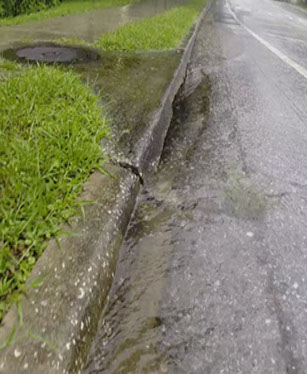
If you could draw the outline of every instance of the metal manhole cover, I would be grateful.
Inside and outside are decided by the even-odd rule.
[[[98,60],[99,55],[92,50],[84,48],[78,47],[63,46],[57,45],[49,44],[45,45],[27,46],[16,49],[12,49],[8,50],[3,53],[4,57],[11,59],[18,60],[22,62],[40,62],[52,64],[59,63],[65,64],[72,63],[83,63],[88,62],[94,60]]]

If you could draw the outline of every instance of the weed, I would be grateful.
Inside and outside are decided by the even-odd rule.
[[[205,0],[191,0],[184,5],[173,9],[164,13],[145,20],[139,21],[133,23],[119,28],[113,32],[105,34],[95,45],[103,50],[116,51],[127,51],[131,52],[143,50],[166,50],[174,48],[178,46],[182,40],[189,32],[191,26],[197,17],[200,11],[205,4]]]
[[[82,190],[82,185],[92,171],[101,165],[102,155],[99,143],[101,138],[106,137],[108,133],[106,119],[102,116],[98,96],[94,95],[89,86],[83,84],[77,74],[54,67],[38,66],[14,70],[10,64],[9,69],[0,79],[0,320],[10,304],[17,299],[34,264],[45,248],[50,238],[56,235],[62,223],[76,212],[78,205],[76,198]]]

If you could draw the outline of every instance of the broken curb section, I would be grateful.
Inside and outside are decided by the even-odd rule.
[[[175,72],[172,80],[162,98],[159,108],[155,111],[142,135],[135,141],[132,152],[125,156],[110,155],[114,163],[104,166],[111,176],[96,171],[85,185],[82,200],[95,202],[84,206],[80,215],[74,217],[64,229],[67,233],[58,241],[51,241],[44,253],[38,261],[26,285],[26,292],[18,306],[13,306],[4,318],[0,331],[0,373],[18,374],[23,373],[80,373],[85,361],[104,305],[114,276],[119,250],[135,205],[140,186],[154,170],[158,164],[172,116],[172,104],[177,93],[184,81],[188,64],[202,22],[210,7],[210,1],[194,25],[192,34],[184,49],[179,66]]]

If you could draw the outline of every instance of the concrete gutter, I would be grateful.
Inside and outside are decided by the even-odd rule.
[[[0,372],[13,374],[26,373],[77,373],[85,360],[97,324],[113,278],[119,249],[133,210],[139,188],[139,178],[129,171],[117,166],[108,165],[107,170],[112,173],[113,178],[98,172],[94,173],[86,184],[82,200],[95,201],[96,204],[85,206],[83,215],[75,216],[66,230],[77,234],[73,236],[61,236],[60,245],[53,240],[35,266],[26,286],[26,295],[21,302],[23,319],[22,325],[16,307],[12,308],[5,317],[0,332],[1,343],[5,342],[12,330],[16,329],[12,345],[3,350],[0,355]]]
[[[173,113],[172,107],[174,99],[185,79],[187,68],[196,39],[201,25],[212,4],[213,0],[208,0],[208,4],[201,13],[194,25],[189,39],[183,50],[180,62],[174,74],[172,79],[163,96],[159,108],[153,114],[149,120],[143,132],[136,138],[132,148],[125,149],[114,141],[110,144],[105,144],[111,158],[118,164],[128,167],[140,176],[141,180],[146,180],[146,177],[152,173],[158,164],[163,149],[165,138],[169,128]]]
[[[211,6],[213,0],[208,0],[208,4],[204,9],[193,26],[193,31],[186,45],[179,65],[170,84],[161,100],[161,106],[154,114],[151,121],[145,131],[143,135],[136,144],[134,156],[130,161],[134,167],[138,170],[140,175],[145,179],[147,175],[153,172],[158,164],[164,145],[165,137],[166,137],[173,114],[173,103],[176,96],[185,79],[188,65],[194,45],[202,23]]]
[[[94,173],[86,184],[82,199],[96,202],[85,207],[82,213],[71,220],[67,231],[77,234],[61,236],[60,243],[52,241],[36,264],[30,277],[26,284],[26,294],[21,300],[19,310],[13,306],[4,319],[0,331],[0,344],[10,343],[2,348],[0,355],[0,373],[20,374],[25,373],[79,373],[86,359],[103,307],[106,302],[116,266],[119,250],[135,205],[140,185],[155,168],[159,160],[172,116],[172,105],[177,92],[184,81],[188,64],[200,26],[210,7],[211,1],[196,21],[192,34],[185,48],[179,65],[162,99],[161,104],[141,137],[135,143],[135,151],[129,160],[117,160],[117,165],[107,165],[106,169],[112,174],[113,178],[98,172]]]

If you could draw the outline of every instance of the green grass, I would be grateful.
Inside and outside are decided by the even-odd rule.
[[[28,14],[10,18],[0,19],[0,26],[6,26],[19,24],[51,18],[73,14],[88,12],[97,9],[101,9],[121,6],[139,1],[140,0],[67,0],[58,6],[47,9],[36,13]]]
[[[16,64],[16,63],[6,60],[1,57],[0,58],[0,78],[4,77],[4,76],[9,73],[7,72],[16,71],[20,69],[20,65]]]
[[[62,224],[76,212],[81,203],[76,203],[76,198],[82,190],[82,185],[93,170],[101,165],[103,158],[99,143],[101,138],[106,137],[108,133],[108,126],[102,114],[98,96],[94,94],[89,86],[82,83],[80,76],[72,72],[53,67],[40,66],[23,68],[19,65],[0,60],[0,321],[12,302],[16,301],[34,264],[45,248],[50,238],[57,235]]]
[[[95,46],[107,51],[130,51],[128,52],[155,50],[167,50],[177,47],[185,36],[189,33],[191,26],[196,19],[200,11],[205,5],[206,0],[190,0],[185,6],[178,7],[164,13],[142,21],[138,21],[128,25],[119,28],[113,32],[105,34],[95,45]]]
[[[76,200],[82,189],[83,184],[93,170],[101,165],[103,158],[99,144],[100,139],[108,135],[108,127],[105,119],[102,115],[98,96],[94,94],[88,85],[83,84],[79,75],[56,67],[37,66],[26,67],[0,59],[0,321],[12,302],[17,300],[36,261],[46,247],[50,238],[59,235],[62,224],[75,213],[80,205]],[[114,51],[165,50],[177,47],[188,34],[193,23],[205,4],[205,0],[190,0],[187,4],[151,18],[128,25],[102,37],[95,45],[101,49]],[[89,1],[76,1],[79,11],[85,10]],[[53,8],[53,13],[61,8]],[[106,0],[105,5],[112,0]],[[100,1],[95,5],[100,6]]]

